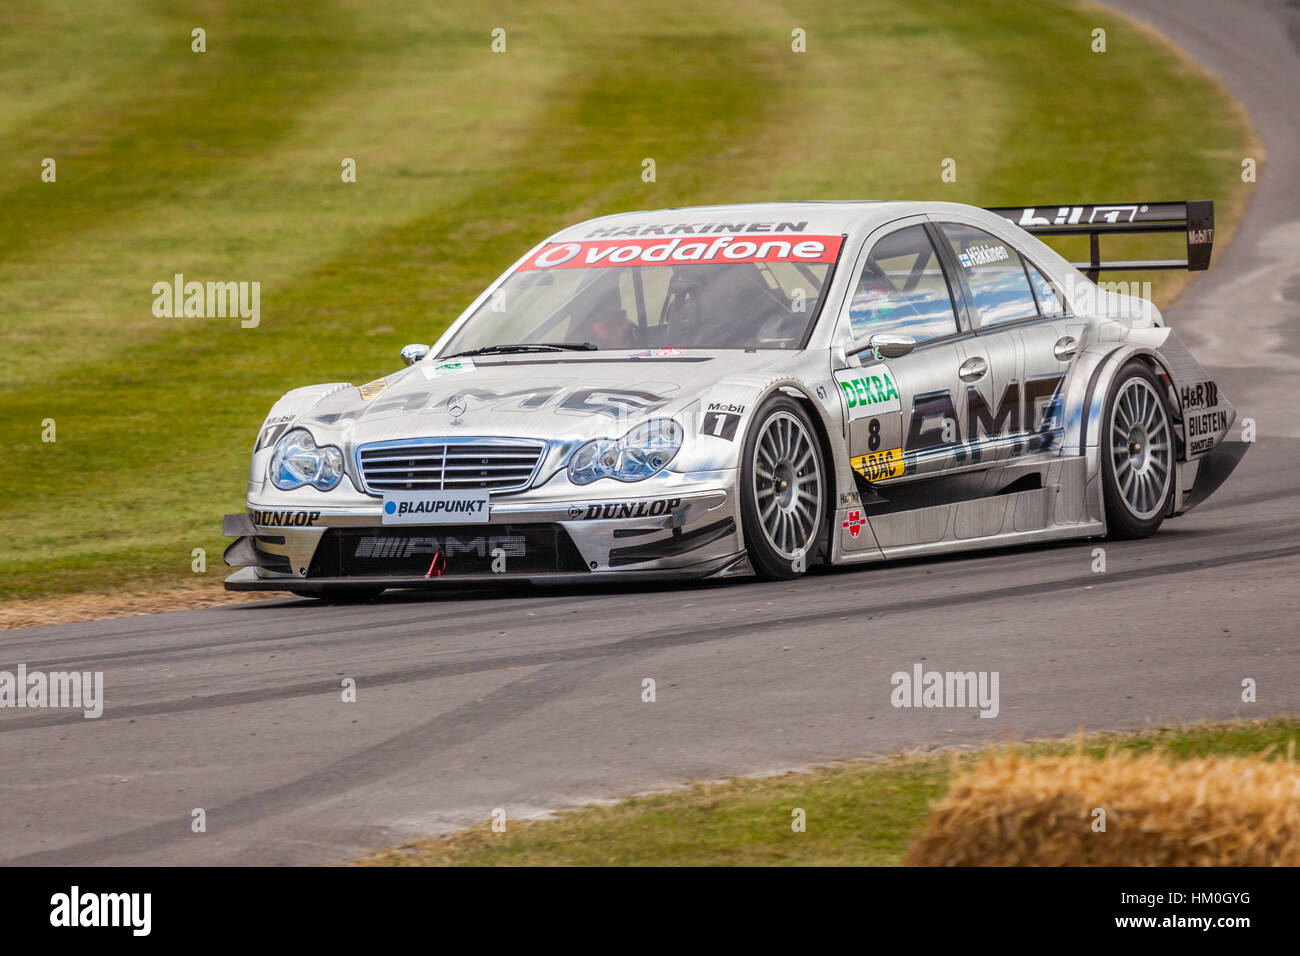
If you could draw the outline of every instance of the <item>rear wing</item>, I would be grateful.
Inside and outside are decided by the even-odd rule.
[[[994,207],[987,209],[1035,236],[1089,235],[1090,241],[1090,261],[1071,263],[1095,282],[1100,271],[1127,271],[1168,269],[1207,270],[1211,257],[1214,229],[1213,201],[1189,201],[1183,202],[1020,207]],[[1179,260],[1148,260],[1102,261],[1099,247],[1101,234],[1125,234],[1170,233],[1186,232],[1187,258]]]

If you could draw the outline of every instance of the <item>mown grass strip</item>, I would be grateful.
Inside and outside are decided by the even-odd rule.
[[[507,818],[506,832],[493,832],[490,821],[444,838],[430,839],[380,852],[359,862],[364,865],[402,866],[419,865],[626,865],[631,866],[900,865],[909,844],[921,833],[931,803],[945,794],[954,774],[981,758],[979,751],[957,751],[901,756],[865,763],[850,763],[767,779],[736,779],[561,813],[556,819],[527,822]],[[1140,754],[1162,751],[1175,761],[1199,757],[1258,754],[1272,749],[1270,757],[1281,758],[1300,733],[1300,717],[1260,721],[1153,728],[1137,734],[1105,734],[1086,737],[1085,752],[1099,758],[1111,750]],[[1078,741],[1040,741],[1021,746],[1025,754],[1070,754]],[[794,832],[792,813],[800,808],[805,813],[806,831]]]

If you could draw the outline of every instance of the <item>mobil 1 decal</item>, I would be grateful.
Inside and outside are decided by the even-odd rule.
[[[904,472],[902,441],[902,421],[900,392],[892,370],[884,363],[836,372],[835,379],[848,419],[851,468],[869,483],[902,476]]]
[[[905,445],[908,455],[920,455],[940,451],[950,451],[955,465],[981,462],[983,448],[992,442],[1004,439],[1016,439],[1009,450],[1012,455],[1048,449],[1060,429],[1063,374],[1058,373],[1007,383],[1000,395],[987,394],[974,384],[955,396],[948,389],[914,395]]]
[[[725,402],[711,402],[706,405],[701,424],[700,434],[722,439],[729,442],[734,440],[746,408],[744,404]]]

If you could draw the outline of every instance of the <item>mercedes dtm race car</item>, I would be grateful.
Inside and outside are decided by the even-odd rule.
[[[1066,538],[1146,536],[1206,498],[1232,471],[1246,446],[1224,440],[1236,412],[1150,302],[1096,285],[1103,269],[1207,268],[1214,236],[1211,202],[980,209],[946,202],[825,202],[708,207],[619,214],[569,227],[534,247],[482,293],[433,345],[402,348],[405,369],[360,385],[336,382],[291,390],[271,408],[253,448],[245,512],[225,517],[232,590],[282,590],[327,597],[505,579],[570,583],[615,578],[792,577],[819,563],[846,564]],[[1102,262],[1100,236],[1135,232],[1185,233],[1185,260]],[[1035,235],[1089,235],[1090,261],[1071,265]]]

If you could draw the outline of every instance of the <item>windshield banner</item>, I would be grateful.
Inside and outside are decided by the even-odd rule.
[[[814,264],[832,264],[837,260],[843,236],[801,236],[797,238],[779,239],[763,236],[732,236],[708,238],[684,237],[667,240],[656,238],[615,239],[549,243],[519,266],[517,271],[543,270],[558,268],[585,268],[693,264],[710,265],[734,263],[779,262]]]

